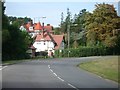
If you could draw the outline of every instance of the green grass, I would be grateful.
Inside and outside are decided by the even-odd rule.
[[[112,80],[113,80],[120,83],[120,80],[118,80],[118,72],[120,75],[120,71],[118,71],[118,57],[116,56],[112,56],[114,57],[108,57],[110,58],[106,57],[108,58],[103,57],[99,59],[101,60],[96,60],[88,62],[81,63],[79,66],[81,68],[85,70],[89,71],[98,75],[104,78],[106,78]]]

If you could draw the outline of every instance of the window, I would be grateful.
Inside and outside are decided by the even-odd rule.
[[[37,44],[42,44],[38,42]]]

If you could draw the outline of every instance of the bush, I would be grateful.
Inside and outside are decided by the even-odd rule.
[[[71,48],[70,50],[69,48],[69,57],[82,57],[93,56],[97,56],[110,55],[116,54],[116,51],[114,54],[114,48],[102,47],[96,47],[98,46],[94,47],[87,47],[83,46],[85,47],[80,47],[76,49]],[[66,50],[62,50],[62,52],[59,52],[59,50],[55,51],[55,56],[58,57],[68,57],[68,49],[64,49]]]

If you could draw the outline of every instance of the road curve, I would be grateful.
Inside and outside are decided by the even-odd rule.
[[[84,58],[85,57],[81,58],[67,58],[57,59],[39,60],[35,60],[24,62],[18,64],[10,65],[2,70],[2,88],[72,88],[75,90],[80,90],[80,88],[109,88],[109,90],[115,90],[111,88],[118,88],[118,84],[117,83],[110,80],[104,79],[96,75],[83,70],[75,66],[78,64],[82,62],[84,62],[96,59],[101,57],[88,57]]]

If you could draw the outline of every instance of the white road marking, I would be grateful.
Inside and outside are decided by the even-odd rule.
[[[68,83],[68,85],[72,87],[73,88],[78,89],[76,87]]]
[[[56,73],[52,73],[56,76],[58,75]]]
[[[56,77],[62,81],[65,81],[59,77]]]
[[[50,65],[48,65],[48,68],[50,68]]]
[[[51,72],[54,72],[52,71],[54,70],[50,69]]]
[[[97,77],[101,78],[103,77],[99,76]]]
[[[53,72],[53,71],[50,67],[50,65],[48,65],[48,67],[53,74],[60,80],[63,82],[67,82],[61,78],[57,76],[57,74]],[[68,83],[67,83],[70,87],[75,88],[76,90],[80,90],[79,89],[72,85]]]
[[[3,69],[9,66],[2,66],[4,67],[0,68],[1,71]]]

